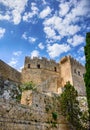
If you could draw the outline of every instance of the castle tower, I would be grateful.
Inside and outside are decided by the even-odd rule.
[[[60,64],[61,73],[62,85],[63,87],[65,85],[67,81],[71,81],[70,82],[75,88],[78,92],[79,95],[82,96],[86,95],[85,89],[84,78],[85,71],[85,67],[83,66],[77,61],[70,56],[65,56],[65,57],[61,59]]]
[[[28,82],[32,81],[33,82],[37,85],[41,85],[40,84],[53,76],[59,77],[60,71],[59,64],[52,60],[48,60],[45,58],[40,59],[40,58],[35,57],[32,59],[29,57],[25,57],[24,69],[23,67],[22,72],[22,82]]]

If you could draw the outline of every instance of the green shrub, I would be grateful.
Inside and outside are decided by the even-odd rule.
[[[58,116],[56,112],[52,112],[52,116],[54,120],[58,120],[57,119]]]
[[[35,84],[32,82],[28,82],[23,84],[20,86],[20,89],[22,92],[26,90],[36,90]]]

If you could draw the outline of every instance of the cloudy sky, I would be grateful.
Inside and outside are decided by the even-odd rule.
[[[0,0],[0,59],[1,59],[10,65],[19,70],[23,65],[25,56],[45,57],[49,59],[53,59],[57,61],[57,63],[60,59],[60,58],[66,55],[70,55],[78,60],[83,64],[84,64],[85,60],[84,51],[83,47],[85,46],[85,37],[87,32],[90,32],[90,0]]]

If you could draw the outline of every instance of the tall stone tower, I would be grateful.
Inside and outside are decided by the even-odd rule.
[[[82,96],[82,95],[86,95],[85,89],[84,78],[85,71],[85,67],[83,66],[77,61],[70,56],[65,56],[65,57],[61,59],[60,64],[61,76],[62,82],[62,86],[64,86],[67,81],[71,81],[70,82],[75,88],[78,92],[78,94]]]

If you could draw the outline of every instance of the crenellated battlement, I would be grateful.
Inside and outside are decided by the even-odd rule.
[[[79,67],[80,65],[80,67],[84,67],[80,62],[73,58],[74,57],[69,56],[70,58],[71,64],[75,65]]]
[[[57,63],[53,60],[50,59],[49,61],[48,59],[44,57],[40,58],[36,57],[32,58],[27,56],[28,57],[25,57],[24,69],[46,69],[47,70],[59,72],[59,63]]]

